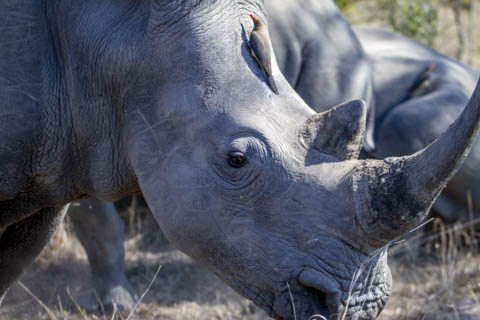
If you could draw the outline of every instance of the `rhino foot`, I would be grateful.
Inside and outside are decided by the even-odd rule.
[[[118,285],[111,288],[104,297],[101,298],[101,302],[106,311],[107,310],[113,309],[114,304],[118,309],[129,310],[133,308],[138,298],[137,294],[133,290],[130,285]]]
[[[102,310],[109,314],[115,309],[122,311],[123,310],[131,310],[134,306],[138,298],[138,296],[135,291],[128,283],[112,286],[104,291],[104,295],[100,295],[93,290],[86,294],[76,297],[75,301],[80,307],[89,312],[98,312]]]

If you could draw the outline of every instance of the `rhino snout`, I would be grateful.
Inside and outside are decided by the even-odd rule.
[[[388,299],[390,293],[391,283],[388,281],[389,277],[383,277],[381,283],[369,283],[368,287],[362,286],[359,291],[354,284],[348,291],[331,276],[327,275],[320,271],[312,268],[305,268],[298,276],[299,283],[307,288],[315,289],[319,297],[323,296],[324,300],[323,305],[329,309],[318,315],[311,315],[309,319],[315,320],[324,318],[332,320],[346,319],[363,320],[372,320],[377,318],[382,310]]]

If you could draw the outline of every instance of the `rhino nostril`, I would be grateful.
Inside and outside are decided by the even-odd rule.
[[[317,320],[330,319],[330,314],[327,302],[327,294],[320,290],[310,287],[305,287],[305,290],[308,296],[314,301],[313,305],[315,306],[315,310],[309,310],[312,311],[308,315],[308,320]]]
[[[317,301],[318,305],[321,305],[326,306],[327,302],[327,296],[324,292],[319,290],[315,288],[310,287],[306,287],[306,290],[309,295],[314,296]]]
[[[318,271],[313,269],[305,269],[299,274],[298,279],[299,283],[306,287],[306,290],[309,295],[314,296],[317,301],[317,306],[323,306],[318,313],[311,315],[310,320],[321,320],[323,316],[330,320],[331,312],[335,313],[336,307],[339,305],[339,295],[337,290],[335,290],[339,285],[329,277]],[[335,310],[329,310],[332,306]]]

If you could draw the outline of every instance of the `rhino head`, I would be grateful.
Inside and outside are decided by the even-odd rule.
[[[251,29],[247,13],[253,12],[265,20],[262,9],[246,5],[233,19],[217,19],[211,26],[189,17],[191,26],[184,30],[185,40],[174,49],[158,48],[160,57],[178,56],[168,72],[167,87],[153,104],[136,109],[130,153],[141,189],[161,228],[175,246],[204,264],[242,295],[252,300],[272,317],[283,319],[305,319],[318,314],[334,319],[375,319],[384,306],[391,291],[391,277],[384,248],[390,242],[420,223],[427,214],[432,202],[456,168],[471,142],[472,129],[462,122],[429,148],[413,156],[375,161],[358,159],[365,133],[366,110],[362,101],[349,102],[317,115],[290,88],[275,64],[274,71],[281,94],[277,96],[271,92],[260,69],[249,54],[245,38]],[[215,10],[203,14],[212,16],[206,21],[215,20]]]
[[[306,105],[283,78],[273,57],[273,72],[280,94],[274,94],[248,48],[248,36],[253,27],[249,13],[266,21],[263,4],[259,1],[161,1],[83,2],[76,14],[63,14],[69,33],[60,30],[64,46],[75,47],[65,59],[80,66],[67,69],[81,79],[90,79],[77,89],[96,104],[95,112],[111,112],[102,118],[113,132],[121,131],[120,138],[105,134],[103,140],[118,139],[112,158],[115,166],[101,172],[116,175],[120,167],[129,169],[116,182],[117,186],[130,186],[133,176],[162,229],[172,244],[208,267],[237,291],[277,319],[306,319],[319,315],[333,319],[374,319],[386,304],[392,286],[385,248],[389,243],[420,223],[426,215],[434,199],[463,160],[478,130],[478,90],[464,113],[448,131],[429,147],[411,156],[374,161],[358,159],[365,132],[366,111],[363,101],[351,101],[318,115]],[[72,36],[82,45],[72,46]]]

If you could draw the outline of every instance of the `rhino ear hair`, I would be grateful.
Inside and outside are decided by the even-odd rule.
[[[354,100],[337,106],[321,113],[316,114],[310,117],[301,128],[300,133],[301,138],[305,146],[310,149],[334,156],[339,160],[358,159],[365,136],[367,111],[365,102],[361,100]]]

